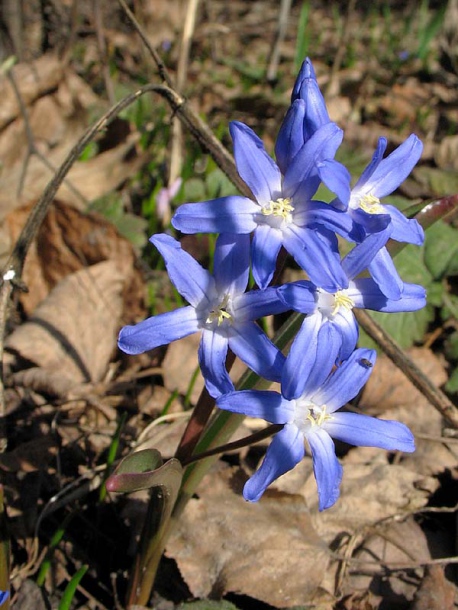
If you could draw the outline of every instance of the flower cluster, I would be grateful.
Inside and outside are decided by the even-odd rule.
[[[173,226],[183,233],[217,233],[213,275],[201,267],[171,236],[161,233],[150,238],[164,258],[171,281],[190,305],[121,329],[118,346],[130,355],[140,353],[200,331],[199,362],[207,388],[220,408],[283,425],[274,438],[260,467],[244,486],[244,498],[256,502],[270,483],[301,461],[307,448],[311,453],[318,490],[320,511],[333,505],[338,498],[342,469],[335,454],[332,437],[353,444],[410,452],[414,450],[413,434],[403,424],[338,410],[358,393],[371,373],[376,358],[373,350],[357,349],[358,327],[352,311],[354,307],[386,312],[413,311],[425,306],[426,296],[423,287],[402,282],[385,246],[388,239],[421,245],[424,235],[418,222],[405,218],[395,207],[381,203],[381,199],[395,190],[411,171],[421,155],[422,144],[414,134],[384,159],[387,142],[381,137],[372,160],[352,189],[349,171],[334,158],[344,136],[340,128],[330,120],[310,59],[306,59],[296,80],[289,109],[280,128],[275,147],[276,163],[265,150],[262,142],[248,126],[236,121],[230,124],[237,170],[252,192],[253,198],[234,196],[180,206],[172,219]],[[286,358],[266,336],[256,322],[260,317],[291,310],[307,314]],[[261,377],[281,383],[281,392],[248,390],[236,391],[225,367],[228,347]],[[271,286],[279,251],[282,245],[310,279],[277,286]],[[330,204],[314,199],[321,182],[336,196]],[[342,259],[337,235],[354,245]],[[259,289],[246,292],[250,268]]]

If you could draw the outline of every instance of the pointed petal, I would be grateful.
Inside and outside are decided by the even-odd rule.
[[[305,318],[292,344],[284,366],[281,382],[282,394],[286,399],[291,400],[298,398],[303,394],[307,385],[309,375],[316,358],[318,346],[318,335],[322,322],[322,316],[319,312]]]
[[[320,232],[312,229],[290,225],[284,233],[283,244],[286,250],[292,255],[299,266],[306,271],[312,282],[318,287],[332,293],[346,287],[348,283],[348,279],[342,268],[335,235],[323,228]]]
[[[326,319],[322,323],[321,327],[318,331],[316,356],[309,373],[305,390],[307,395],[313,395],[317,389],[321,387],[329,375],[341,349],[342,337],[340,330],[332,321]]]
[[[255,320],[268,315],[272,315],[285,312],[290,308],[279,296],[277,287],[269,287],[264,290],[251,290],[237,297],[233,302],[234,319],[241,322],[244,321]]]
[[[186,234],[203,233],[249,233],[255,229],[257,225],[255,218],[260,211],[259,205],[247,198],[239,196],[229,196],[200,203],[189,203],[179,206],[171,221],[174,228]]]
[[[331,122],[324,125],[318,129],[297,154],[287,170],[284,178],[283,191],[287,197],[292,197],[296,196],[299,199],[308,199],[313,195],[315,191],[311,192],[307,185],[307,182],[311,176],[316,175],[316,164],[325,159],[332,159],[339,146],[343,137],[343,132],[336,124]]]
[[[244,486],[243,495],[247,501],[255,502],[259,500],[268,486],[275,480],[286,472],[293,469],[304,457],[304,447],[303,436],[295,425],[291,424],[286,424],[282,430],[278,432],[267,450],[266,455],[260,467]]]
[[[314,472],[318,488],[319,506],[319,510],[322,511],[334,505],[340,494],[339,486],[342,478],[343,470],[335,454],[335,447],[331,438],[324,429],[317,426],[311,433],[307,434],[307,439],[310,445],[313,461]]]
[[[368,180],[365,187],[365,192],[369,187],[370,193],[381,199],[390,194],[405,180],[421,157],[423,146],[420,140],[416,136],[412,134],[399,146],[389,155],[379,163]]]
[[[354,193],[358,192],[360,189],[364,191],[364,187],[370,179],[372,175],[379,165],[383,158],[387,145],[387,139],[383,137],[379,138],[377,146],[371,161],[367,167],[366,167],[361,176],[354,186]]]
[[[411,243],[417,245],[422,245],[424,241],[424,231],[420,224],[414,219],[407,219],[396,207],[389,205],[385,205],[384,208],[385,212],[389,213],[393,226],[393,230],[391,238],[397,241],[402,242]]]
[[[301,227],[309,227],[315,224],[323,226],[331,231],[334,231],[346,237],[352,232],[354,223],[350,215],[343,211],[337,209],[329,204],[316,200],[311,200],[308,205],[296,208],[293,215],[295,224]]]
[[[363,414],[343,412],[334,413],[331,419],[325,421],[323,426],[328,433],[334,438],[353,445],[359,446],[376,447],[392,451],[397,450],[407,452],[411,452],[415,451],[415,447],[414,436],[407,426],[397,421],[381,420]]]
[[[200,304],[209,303],[209,298],[212,298],[215,288],[215,283],[213,278],[207,270],[203,269],[199,263],[189,254],[181,248],[181,244],[170,236],[166,234],[156,234],[149,239],[156,247],[164,258],[167,270],[171,281],[177,289],[180,294],[192,305],[196,307]]]
[[[119,335],[118,344],[119,348],[126,353],[132,355],[139,354],[157,347],[166,344],[189,335],[199,330],[199,321],[197,317],[196,311],[193,307],[189,306],[183,308],[157,315],[149,318],[133,326],[126,326],[122,328]]]
[[[238,172],[242,178],[250,188],[257,201],[263,204],[279,197],[281,192],[281,176],[279,168],[266,152],[263,143],[257,135],[246,125],[240,122],[234,121],[230,125],[230,132],[233,140],[234,150],[234,154]]]
[[[355,317],[352,311],[343,309],[336,314],[332,323],[337,327],[341,335],[342,341],[340,352],[340,359],[344,360],[348,359],[355,348],[358,340],[359,330]],[[348,289],[345,293],[348,294]]]
[[[311,314],[315,312],[317,308],[317,287],[311,282],[305,280],[301,281],[284,284],[277,289],[278,295],[285,303],[289,308],[302,313]]]
[[[372,260],[368,267],[370,274],[381,290],[387,297],[393,300],[397,300],[401,298],[404,284],[398,273],[390,255],[386,247],[382,247],[377,253]]]
[[[376,351],[367,349],[358,349],[353,352],[351,356],[330,375],[322,387],[316,393],[312,398],[315,403],[327,406],[328,413],[332,413],[354,398],[366,382],[370,375],[376,358]]]
[[[209,329],[202,329],[202,336],[198,351],[199,363],[207,389],[210,395],[216,398],[222,394],[233,391],[234,387],[225,366],[228,346],[228,340],[224,335]]]
[[[231,329],[229,336],[229,345],[231,350],[246,364],[259,375],[271,381],[280,381],[285,358],[278,348],[273,344],[258,325],[253,322],[248,322],[243,324],[234,324]]]
[[[351,189],[350,185],[351,179],[350,173],[344,165],[332,159],[323,159],[317,166],[318,174],[322,181],[331,192],[335,194],[346,209],[350,200]]]
[[[362,243],[358,244],[346,255],[342,261],[342,266],[348,278],[352,279],[357,276],[363,271],[367,269],[377,254],[385,245],[391,234],[392,228],[389,224],[384,230],[368,235]]]
[[[361,278],[351,282],[349,287],[346,292],[350,298],[354,301],[355,307],[390,313],[398,312],[415,311],[422,308],[426,305],[426,292],[423,286],[414,284],[404,283],[403,287],[401,299],[392,300],[385,296],[372,278]]]
[[[303,126],[306,106],[304,100],[296,100],[289,108],[280,128],[277,138],[275,148],[275,152],[277,163],[282,173],[285,174],[288,167],[293,159],[304,144]]]
[[[258,226],[255,231],[252,246],[252,271],[255,281],[259,288],[264,289],[268,286],[271,281],[275,271],[277,257],[283,240],[282,232],[265,224]]]
[[[302,65],[301,69],[295,83],[291,98],[293,104],[296,99],[304,100],[306,107],[306,115],[303,126],[304,130],[304,137],[306,141],[313,135],[318,128],[330,121],[324,98],[319,88],[310,58],[306,58]]]
[[[221,409],[261,419],[273,424],[284,424],[291,420],[294,415],[294,406],[283,398],[278,392],[253,390],[243,390],[241,391],[234,391],[219,397],[216,402],[217,406]]]
[[[250,238],[249,234],[238,235],[225,233],[219,235],[216,243],[214,257],[214,275],[218,293],[229,293],[232,295],[243,293],[247,286],[249,274],[250,254]]]

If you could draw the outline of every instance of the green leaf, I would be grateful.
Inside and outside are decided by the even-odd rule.
[[[426,233],[424,261],[427,267],[433,277],[437,279],[448,275],[452,275],[458,273],[458,230],[442,221],[439,221],[430,227]]]
[[[157,486],[164,487],[168,490],[173,489],[178,490],[181,483],[182,473],[182,468],[180,462],[173,458],[163,464],[160,452],[154,449],[146,449],[132,453],[122,460],[114,472],[108,479],[106,483],[107,490],[113,492],[123,492],[127,493],[137,491],[143,489],[150,489]]]
[[[196,201],[204,201],[206,198],[206,191],[205,184],[203,180],[199,178],[190,178],[184,182],[182,187],[183,191],[183,195],[184,201],[192,202]]]
[[[238,191],[223,171],[217,168],[206,175],[206,179],[207,199],[213,199],[238,194]]]
[[[75,593],[78,586],[81,580],[88,569],[89,565],[85,565],[80,568],[74,575],[68,584],[64,592],[63,596],[59,605],[59,610],[70,610]]]
[[[458,393],[458,367],[456,367],[444,387],[447,392],[452,393],[450,394]]]

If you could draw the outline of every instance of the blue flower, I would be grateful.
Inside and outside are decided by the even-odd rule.
[[[9,591],[1,591],[0,589],[0,605],[2,605],[9,597]]]
[[[232,122],[230,129],[234,144],[234,153],[238,171],[253,193],[255,200],[240,196],[229,196],[210,201],[181,205],[172,219],[173,227],[185,233],[208,232],[246,234],[253,232],[252,257],[253,277],[260,288],[266,288],[272,279],[279,250],[282,244],[314,282],[332,290],[346,280],[341,267],[335,231],[345,237],[354,231],[354,223],[348,214],[322,202],[311,200],[322,180],[340,199],[349,197],[349,178],[347,170],[338,164],[342,171],[336,171],[335,162],[330,161],[341,142],[343,132],[333,123],[329,123],[318,129],[297,154],[287,169],[283,178],[279,168],[266,152],[262,142],[251,129],[242,123]]]
[[[244,362],[258,374],[270,380],[279,380],[284,357],[254,321],[263,316],[285,311],[286,307],[280,300],[274,287],[263,291],[252,291],[245,293],[249,272],[249,235],[239,235],[227,234],[219,236],[216,245],[214,259],[214,276],[202,268],[198,262],[182,249],[180,243],[166,234],[153,235],[150,241],[158,248],[165,260],[170,279],[182,296],[189,302],[189,306],[148,318],[134,326],[126,326],[120,332],[118,344],[121,350],[129,354],[138,354],[200,331],[202,335],[199,350],[199,361],[208,391],[213,396],[233,390],[233,385],[225,367],[225,363],[228,347]]]
[[[401,298],[393,300],[386,297],[372,278],[356,278],[369,264],[389,236],[391,227],[387,226],[387,230],[368,236],[362,243],[357,245],[341,262],[348,279],[348,286],[333,293],[316,286],[307,280],[285,284],[278,288],[279,297],[292,309],[302,313],[309,314],[299,331],[305,349],[308,343],[315,341],[315,336],[323,325],[329,325],[329,332],[336,334],[336,341],[341,341],[339,357],[344,360],[350,356],[351,352],[355,349],[358,337],[358,326],[352,311],[354,307],[389,313],[397,312],[416,311],[426,305],[426,291],[421,285],[403,283]]]
[[[384,215],[389,215],[392,226],[391,239],[398,241],[420,245],[424,242],[424,233],[422,228],[416,220],[406,218],[395,206],[382,204],[381,199],[390,194],[404,181],[418,161],[421,155],[423,146],[420,140],[413,133],[398,148],[385,158],[383,158],[388,141],[384,138],[380,138],[372,160],[366,168],[352,190],[348,204],[337,199],[332,203],[341,209],[346,209],[354,221],[362,227],[368,235],[372,230],[370,224],[375,216]],[[386,248],[382,248],[373,259],[368,269],[374,279],[386,296],[392,299],[401,298],[403,283]]]
[[[304,440],[308,443],[312,457],[315,477],[317,482],[320,511],[330,507],[338,500],[342,468],[336,456],[332,438],[352,444],[411,452],[415,450],[413,435],[407,427],[399,422],[379,420],[362,414],[337,411],[356,395],[368,379],[376,359],[375,350],[358,349],[340,366],[333,371],[333,358],[338,348],[324,336],[318,336],[318,340],[304,352],[302,342],[294,341],[284,366],[281,384],[281,392],[248,390],[233,392],[220,397],[216,402],[219,407],[230,411],[264,419],[271,423],[285,425],[274,438],[260,467],[244,486],[243,494],[246,500],[258,501],[268,486],[281,475],[295,467],[305,455]],[[308,366],[303,368],[301,364],[304,358],[308,360]],[[299,364],[304,374],[297,373]],[[326,326],[319,332],[326,335]]]

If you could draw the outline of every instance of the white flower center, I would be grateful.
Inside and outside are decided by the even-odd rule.
[[[347,295],[345,290],[338,291],[335,293],[329,293],[321,289],[317,290],[318,295],[317,308],[321,313],[331,319],[342,309],[349,311],[354,307],[354,301]]]
[[[231,312],[230,302],[230,298],[227,293],[222,300],[217,301],[217,304],[210,310],[206,319],[206,324],[212,324],[216,323],[219,328],[224,322],[232,323],[233,319],[233,316]]]
[[[292,220],[292,213],[294,209],[291,198],[279,198],[274,201],[270,200],[266,206],[262,207],[262,214],[265,216],[272,216],[280,219],[285,222],[289,224]]]
[[[308,399],[304,398],[300,398],[295,401],[295,406],[294,423],[304,435],[316,426],[322,426],[325,421],[330,419],[333,417],[326,413],[326,405],[317,405]]]
[[[383,207],[380,203],[380,199],[372,194],[367,194],[362,196],[359,200],[359,207],[364,211],[370,214],[383,214],[384,212]]]

